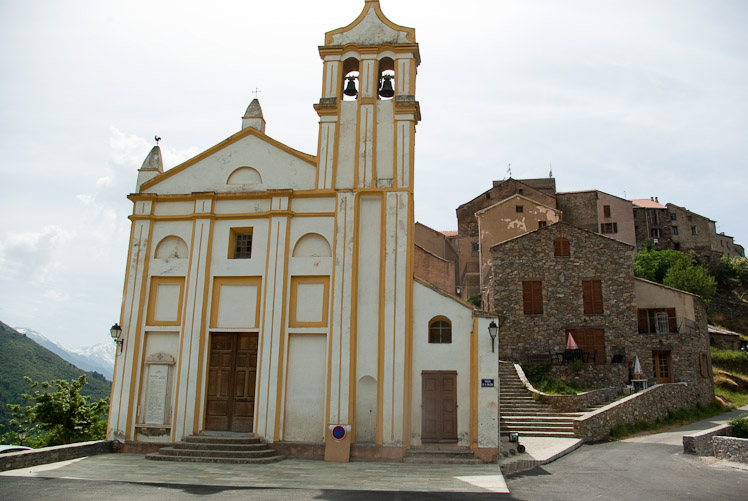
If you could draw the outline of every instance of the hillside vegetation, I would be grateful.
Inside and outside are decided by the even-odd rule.
[[[7,425],[11,416],[6,404],[11,403],[20,404],[25,403],[20,394],[29,392],[29,386],[24,380],[25,375],[35,381],[50,381],[54,379],[61,379],[70,381],[77,378],[82,374],[87,374],[87,385],[83,388],[82,393],[92,397],[92,400],[99,400],[110,395],[111,383],[101,374],[94,372],[86,372],[69,363],[50,351],[6,325],[0,322],[0,424]]]

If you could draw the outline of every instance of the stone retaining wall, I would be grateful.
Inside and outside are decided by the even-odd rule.
[[[116,449],[115,442],[111,441],[91,441],[65,445],[48,447],[28,451],[9,453],[0,455],[0,471],[29,467],[73,459],[88,456],[112,452]]]
[[[574,426],[575,434],[588,441],[602,440],[608,437],[613,427],[624,424],[632,424],[639,421],[653,422],[667,417],[670,411],[693,407],[699,402],[698,390],[687,383],[673,383],[656,385],[603,407],[583,417],[575,419]]]
[[[748,463],[748,439],[738,438],[732,437],[716,436],[712,438],[714,446],[714,454],[716,458],[737,462]]]
[[[515,363],[515,368],[521,380],[525,386],[535,397],[538,401],[552,405],[555,409],[564,412],[575,412],[583,410],[592,406],[599,405],[612,400],[619,395],[619,389],[616,387],[605,388],[581,393],[574,395],[562,395],[548,394],[538,391],[528,380],[521,366]]]
[[[573,365],[569,364],[553,365],[548,373],[550,377],[561,380],[567,384],[574,384],[579,387],[604,387],[617,386],[622,387],[628,379],[628,365],[616,363],[617,364],[584,364],[584,367],[578,371],[574,370]]]
[[[732,432],[730,424],[721,425],[690,435],[684,435],[682,439],[684,452],[701,456],[714,456],[714,452],[713,437],[720,436],[729,436]]]

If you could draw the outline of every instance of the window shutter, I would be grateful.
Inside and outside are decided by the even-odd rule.
[[[672,334],[678,332],[677,325],[676,311],[675,308],[666,308],[666,312],[668,319],[669,330]]]
[[[649,321],[647,311],[646,309],[637,309],[638,325],[638,329],[639,333],[649,333]]]
[[[584,314],[599,314],[603,313],[603,305],[602,298],[601,281],[597,280],[586,280],[582,282],[583,288],[583,294]]]
[[[523,309],[525,314],[543,314],[542,293],[542,286],[540,281],[525,281],[523,284]]]

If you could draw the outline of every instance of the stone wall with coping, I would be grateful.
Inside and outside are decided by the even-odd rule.
[[[552,405],[556,409],[563,412],[575,412],[583,410],[593,406],[602,404],[610,401],[617,397],[620,392],[620,388],[616,387],[605,388],[581,393],[574,395],[557,395],[544,393],[539,391],[530,383],[520,365],[515,365],[518,375],[525,386],[535,397],[538,401]]]
[[[26,451],[10,453],[0,455],[0,471],[3,471],[34,466],[79,458],[99,454],[115,452],[118,448],[119,443],[107,440],[103,441],[94,441],[48,447]]]
[[[701,456],[714,456],[714,449],[713,438],[717,436],[730,436],[732,433],[732,427],[728,424],[724,424],[696,433],[689,435],[684,435],[682,439],[683,447],[685,453],[693,454]]]
[[[670,411],[693,407],[700,402],[700,396],[697,388],[687,383],[674,383],[670,384],[659,384],[610,404],[574,420],[574,433],[587,441],[596,441],[606,439],[613,427],[624,424],[632,424],[640,421],[653,422],[667,417]]]
[[[731,461],[743,463],[748,463],[748,439],[720,436],[716,436],[712,438],[714,446],[714,454],[716,458]]]
[[[572,384],[582,388],[592,388],[611,387],[622,388],[624,383],[628,380],[628,368],[627,364],[619,363],[614,364],[584,364],[583,368],[579,371],[575,370],[572,364],[553,365],[550,369],[549,374],[550,377],[561,380],[567,384]]]

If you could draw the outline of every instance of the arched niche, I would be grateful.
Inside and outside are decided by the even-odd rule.
[[[262,184],[262,180],[261,176],[257,170],[251,167],[240,167],[233,171],[229,176],[226,183],[228,185],[249,185]]]
[[[293,257],[331,257],[331,248],[329,243],[326,238],[316,233],[308,233],[301,237],[297,242],[294,248]]]
[[[164,238],[159,242],[156,248],[155,255],[157,259],[188,259],[188,246],[182,238],[172,235]]]

